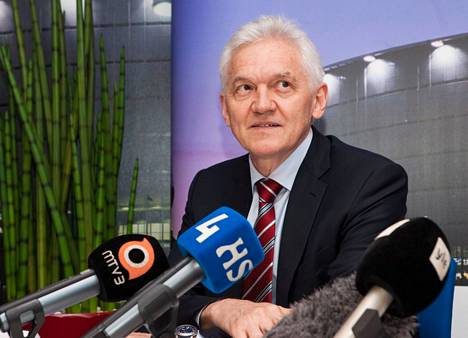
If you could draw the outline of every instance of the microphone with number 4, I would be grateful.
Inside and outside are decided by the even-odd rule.
[[[85,335],[84,338],[116,338],[125,337],[130,333],[144,324],[149,325],[161,316],[166,314],[178,304],[177,299],[200,282],[211,291],[217,293],[223,292],[236,282],[244,277],[258,264],[263,260],[264,256],[263,250],[251,225],[245,218],[235,211],[223,206],[207,216],[179,236],[177,242],[182,253],[185,257],[180,263],[144,288],[113,314]]]

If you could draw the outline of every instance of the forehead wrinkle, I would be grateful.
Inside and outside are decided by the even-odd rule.
[[[290,73],[292,72],[287,71],[285,72],[280,73],[275,76],[277,78],[286,78],[290,79],[294,82],[297,82],[297,78]]]
[[[290,71],[284,71],[286,72],[282,72],[274,74],[269,78],[274,79],[290,79],[294,82],[298,81],[296,77],[292,75]],[[255,82],[256,81],[251,78],[250,78],[247,76],[237,76],[230,82],[233,83],[233,84],[240,81],[242,82],[245,81],[251,82]]]
[[[235,83],[239,81],[245,81],[254,82],[251,79],[245,76],[236,76],[231,82],[231,83]]]

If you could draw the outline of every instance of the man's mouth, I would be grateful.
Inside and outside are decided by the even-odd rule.
[[[279,127],[280,125],[280,124],[272,122],[269,122],[265,123],[256,123],[251,126],[254,128],[264,128],[275,127]]]

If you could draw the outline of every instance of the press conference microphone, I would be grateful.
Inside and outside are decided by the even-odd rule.
[[[426,217],[400,221],[383,231],[368,248],[356,273],[336,279],[292,306],[292,312],[267,333],[266,338],[308,337],[312,338],[335,337],[360,337],[359,326],[352,331],[356,323],[361,320],[363,313],[368,309],[377,311],[380,316],[386,311],[379,324],[390,338],[410,338],[417,327],[416,318],[412,316],[426,307],[437,297],[445,282],[450,262],[450,255],[446,238],[438,226]],[[364,327],[366,335],[363,337],[376,337],[369,328]],[[372,287],[381,287],[379,291],[373,291]]]
[[[178,237],[177,243],[182,253],[185,257],[180,263],[157,279],[151,282],[141,290],[118,310],[86,334],[82,338],[118,338],[125,337],[130,333],[144,324],[149,324],[177,305],[177,299],[200,282],[214,293],[220,293],[229,288],[232,284],[246,276],[253,268],[263,260],[264,256],[263,250],[252,227],[246,219],[234,210],[223,206],[201,220]]]
[[[356,272],[353,274],[335,279],[330,283],[322,287],[303,299],[292,305],[290,315],[286,316],[274,327],[270,331],[266,333],[265,338],[289,338],[293,337],[326,338],[333,337],[335,333],[339,330],[342,324],[355,309],[363,298],[356,288],[355,283]],[[414,338],[413,334],[417,327],[417,322],[414,316],[403,318],[396,317],[386,313],[381,320],[381,325],[390,338]]]
[[[333,338],[359,337],[361,330],[368,330],[360,319],[365,317],[369,318],[377,312],[380,318],[386,311],[400,317],[405,317],[415,314],[431,304],[443,288],[450,265],[451,259],[448,242],[443,232],[434,222],[427,218],[417,218],[401,221],[384,230],[369,247],[357,271],[356,278],[356,286],[359,292],[366,295]]]
[[[118,301],[128,299],[146,284],[163,273],[169,266],[163,250],[155,238],[145,235],[133,234],[131,235],[123,235],[106,241],[92,252],[88,258],[88,269],[73,277],[60,281],[18,300],[11,302],[0,307],[0,329],[5,332],[13,329],[18,330],[22,324],[38,319],[46,314],[53,313],[96,296],[105,301]]]

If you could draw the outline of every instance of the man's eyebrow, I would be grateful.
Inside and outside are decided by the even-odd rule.
[[[238,76],[234,78],[231,82],[233,84],[240,81],[245,81],[252,82],[252,80],[246,77],[242,76]]]
[[[293,75],[289,72],[282,72],[284,73],[280,73],[275,76],[275,78],[287,78],[292,80],[293,81],[297,81],[296,77],[292,76]]]
[[[292,74],[288,71],[285,72],[274,74],[272,78],[276,79],[281,78],[287,78],[292,80],[293,81],[297,81],[296,77],[292,76]],[[230,82],[233,84],[235,84],[237,82],[242,82],[246,81],[251,82],[253,81],[249,78],[244,76],[237,76]]]

